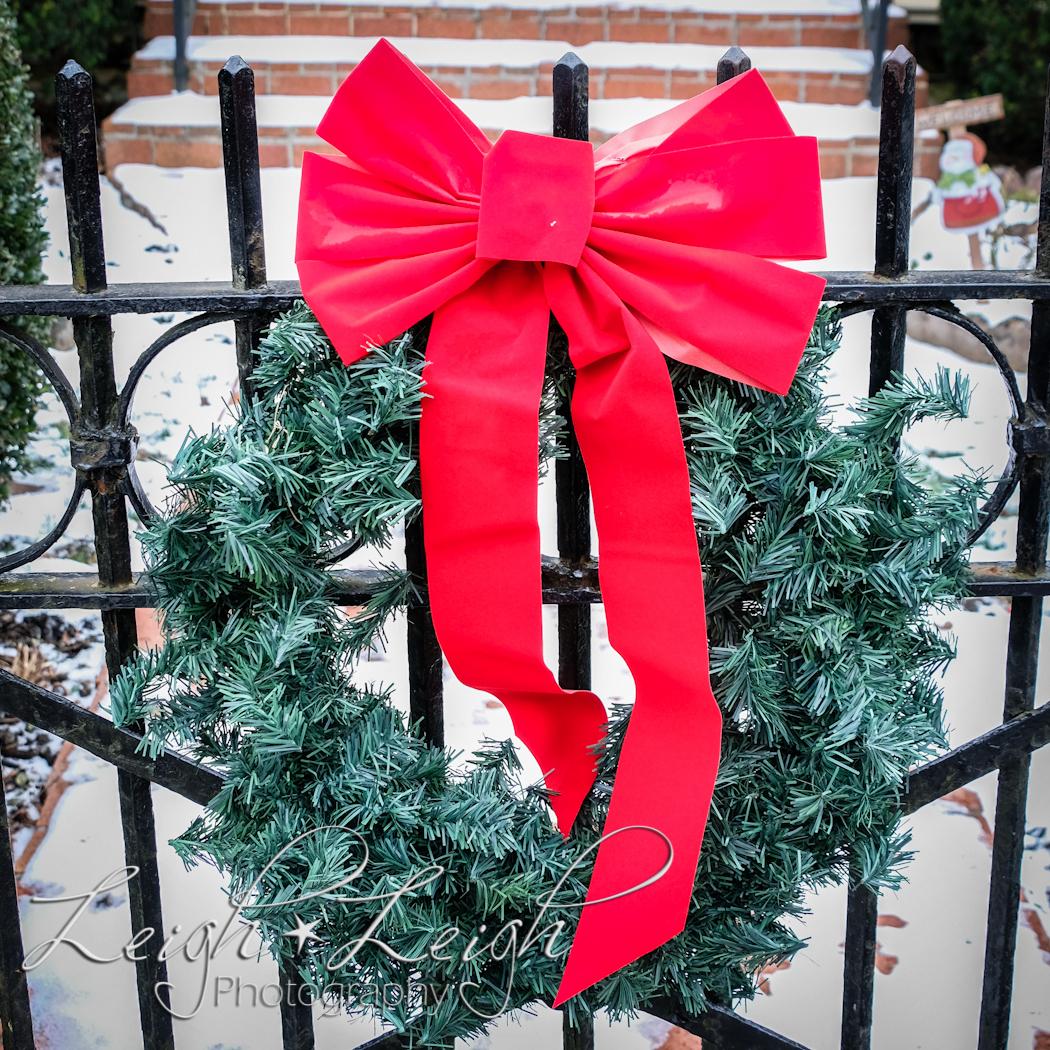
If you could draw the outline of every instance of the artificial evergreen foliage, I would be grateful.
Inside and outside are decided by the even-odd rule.
[[[1050,53],[1050,9],[1044,0],[941,0],[941,32],[946,70],[961,98],[1002,92],[1004,99],[1005,118],[975,128],[989,144],[992,163],[1013,164],[1023,171],[1042,162],[1042,145]]]
[[[37,185],[41,160],[31,95],[27,88],[28,70],[23,64],[16,39],[16,25],[7,0],[0,0],[0,284],[36,284],[42,281],[41,257],[47,241],[42,214],[43,201]],[[35,413],[44,382],[39,369],[26,355],[0,336],[0,507],[9,496],[11,475],[32,466],[26,450],[35,426]],[[11,318],[12,322],[26,329],[39,340],[46,340],[46,320],[35,318]]]
[[[139,656],[113,685],[113,714],[123,724],[144,720],[152,753],[172,744],[227,771],[226,787],[174,846],[188,864],[207,860],[226,872],[235,896],[254,887],[252,917],[275,952],[291,962],[297,918],[317,926],[295,964],[314,986],[342,983],[347,1008],[371,1011],[427,1047],[476,1032],[502,1010],[553,999],[563,965],[536,946],[516,957],[543,897],[568,873],[538,929],[565,921],[552,951],[566,950],[586,887],[630,708],[618,708],[599,756],[599,781],[567,843],[554,829],[540,789],[517,784],[514,750],[494,741],[467,760],[426,746],[385,693],[353,685],[352,664],[410,595],[414,584],[395,568],[364,612],[350,620],[325,600],[325,559],[351,536],[383,545],[395,523],[418,512],[412,424],[420,412],[424,331],[419,328],[345,369],[304,305],[277,321],[261,344],[255,378],[259,396],[231,426],[188,441],[173,464],[171,512],[144,537],[151,579],[158,590],[168,639],[161,651]],[[821,382],[839,330],[828,312],[821,314],[790,394],[779,398],[685,366],[673,366],[705,572],[715,691],[725,715],[722,761],[685,933],[571,1001],[567,1008],[628,1014],[669,993],[692,1011],[754,995],[756,974],[803,946],[784,921],[802,912],[805,890],[853,876],[875,887],[897,884],[907,838],[899,830],[898,796],[906,770],[944,747],[937,673],[952,651],[928,624],[928,613],[961,597],[967,573],[961,544],[974,523],[978,481],[962,481],[933,496],[920,487],[916,465],[893,451],[906,424],[925,415],[950,419],[964,414],[968,393],[957,381],[901,382],[861,406],[856,424],[838,431],[829,425]],[[420,957],[452,927],[461,931],[442,961],[399,962],[373,942],[346,956],[384,905],[375,899],[436,865],[435,879],[398,899],[372,936],[404,957]],[[411,982],[413,994],[384,1004],[370,988]],[[341,881],[362,861],[367,844],[368,867],[346,887],[303,900]],[[462,962],[469,936],[483,949],[501,927],[506,931],[491,949]],[[550,385],[565,385],[565,365],[552,361]],[[268,865],[297,835],[320,830]],[[547,397],[542,430],[554,429]]]

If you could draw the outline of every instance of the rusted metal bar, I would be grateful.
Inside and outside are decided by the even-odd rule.
[[[1030,756],[1026,751],[999,763],[981,1010],[977,1050],[1006,1050],[1008,1043],[1020,890],[1020,870],[1023,853]],[[1015,597],[1011,609],[1007,656],[1004,724],[1034,710],[1043,604],[1040,596]],[[1035,575],[1045,572],[1047,540],[1050,523],[1050,457],[1042,450],[1024,455],[1021,464],[1016,558],[1018,571]],[[1033,306],[1026,417],[1044,420],[1050,400],[1050,305],[1036,302]],[[1045,109],[1043,152],[1044,161],[1035,271],[1042,278],[1050,276],[1050,94]]]
[[[116,424],[118,401],[112,351],[112,328],[106,313],[74,317],[74,334],[80,360],[81,411],[71,429],[71,453],[77,473],[90,486],[99,580],[102,586],[126,586],[132,583],[129,528],[123,491],[137,436],[132,429],[122,430]],[[102,292],[106,286],[105,254],[101,219],[95,118],[90,76],[72,61],[57,75],[56,85],[70,249],[74,288],[86,294]],[[153,929],[159,942],[163,928],[150,781],[118,767],[118,785],[127,864],[138,869],[138,876],[128,885],[133,930]],[[172,1019],[159,1000],[166,996],[167,965],[147,950],[135,962],[144,1050],[174,1050]],[[132,656],[137,643],[135,613],[128,609],[110,609],[101,611],[109,680],[114,682],[123,664]]]
[[[145,574],[136,574],[133,584],[109,587],[100,586],[96,573],[24,573],[0,577],[0,609],[88,608],[93,609],[155,608],[157,596],[150,588]],[[582,567],[546,556],[541,565],[542,596],[544,604],[566,605],[602,602],[597,558]],[[1044,570],[1033,574],[1019,572],[1013,562],[976,563],[970,593],[976,596],[1017,596],[1050,594],[1050,574]],[[368,601],[388,578],[384,570],[333,570],[328,573],[330,584],[328,595],[335,604],[360,605]],[[410,596],[409,607],[419,604],[415,596]]]
[[[24,949],[21,934],[17,882],[15,874],[5,793],[0,777],[0,1045],[11,1050],[34,1050],[35,1045],[27,979],[24,969]]]
[[[257,290],[266,287],[265,249],[254,79],[254,73],[240,56],[233,56],[226,62],[218,77],[233,288],[239,290]],[[250,401],[252,394],[251,375],[261,322],[257,317],[246,317],[235,321],[236,349],[241,396]]]
[[[914,57],[903,47],[898,47],[882,65],[881,88],[882,107],[880,128],[874,275],[881,278],[897,278],[908,272],[908,252],[913,159],[915,84],[916,65]],[[886,384],[894,373],[903,369],[906,311],[901,305],[879,307],[873,312],[872,324],[869,393],[874,394]]]
[[[406,565],[424,602],[411,605],[407,614],[410,721],[421,725],[423,737],[435,747],[444,747],[443,700],[443,657],[437,638],[429,605],[425,600],[426,590],[426,560],[424,542],[424,511],[405,526]]]
[[[913,150],[916,60],[904,47],[898,47],[881,66],[881,112],[875,242],[875,276],[896,279],[908,271]],[[871,1041],[872,1005],[874,986],[875,941],[878,901],[877,893],[861,882],[852,864],[847,907],[841,1035],[841,1050],[869,1050]],[[868,394],[874,395],[889,382],[894,374],[903,371],[907,313],[902,305],[884,305],[873,310]]]
[[[572,388],[571,383],[559,408],[565,424],[562,457],[555,462],[558,552],[562,563],[580,569],[588,567],[591,552],[590,495],[588,477],[574,429],[571,410]],[[553,71],[553,128],[556,137],[587,141],[589,134],[589,72],[586,64],[571,52],[560,58]],[[565,689],[589,689],[591,682],[591,604],[585,602],[563,603],[558,606],[559,683]],[[568,365],[568,340],[552,314],[548,336],[549,353]]]
[[[225,779],[223,775],[198,764],[170,750],[154,759],[138,751],[142,737],[138,733],[115,725],[106,718],[71,701],[0,669],[0,709],[76,745],[121,769],[167,788],[204,806],[220,791]]]
[[[1034,711],[1024,713],[944,755],[910,772],[902,799],[904,812],[910,813],[979,778],[996,769],[1006,766],[1015,759],[1050,744],[1050,703]]]
[[[752,61],[737,45],[729,48],[717,63],[716,72],[716,83],[719,85],[731,79],[748,71],[752,68]]]
[[[701,1038],[705,1050],[807,1050],[803,1045],[768,1029],[725,1007],[713,1004],[703,1013],[689,1016],[677,1003],[670,999],[660,999],[646,1004],[646,1011],[683,1029],[691,1034]]]
[[[89,300],[69,285],[4,286],[0,291],[0,316],[39,315],[83,316],[89,314],[161,313],[166,312],[212,312],[275,315],[290,308],[302,296],[298,280],[269,281],[264,289],[238,291],[228,282],[127,283],[110,287]],[[856,304],[940,302],[961,299],[1021,299],[1035,301],[1050,301],[1050,279],[1025,271],[915,271],[888,279],[866,272],[835,271],[817,273],[828,282],[823,294],[823,301]]]
[[[175,90],[181,92],[189,89],[189,79],[187,49],[187,43],[192,31],[196,7],[196,0],[173,0],[173,26],[175,42],[174,76]]]

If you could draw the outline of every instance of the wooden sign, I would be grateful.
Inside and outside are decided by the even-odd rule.
[[[975,124],[1001,119],[1004,115],[1001,93],[982,97],[964,100],[953,100],[941,105],[924,108],[915,112],[915,132]]]

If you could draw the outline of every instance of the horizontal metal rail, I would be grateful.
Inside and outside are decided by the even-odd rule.
[[[152,608],[156,606],[156,593],[149,587],[144,573],[137,575],[134,584],[105,587],[100,585],[96,573],[19,573],[0,576],[0,609],[41,609],[82,608],[110,610],[117,609]],[[602,603],[597,560],[582,568],[545,556],[542,565],[541,578],[543,603],[557,605],[598,604]],[[969,592],[975,596],[1050,596],[1050,573],[1026,574],[1017,571],[1012,562],[989,562],[976,565]],[[368,601],[389,575],[383,570],[333,570],[328,573],[331,583],[328,595],[336,604],[355,606]]]
[[[204,806],[221,788],[224,778],[221,773],[202,766],[171,750],[154,760],[138,752],[141,735],[114,725],[111,721],[68,700],[0,669],[0,709],[69,741],[123,769],[149,779]],[[998,768],[1001,762],[1022,753],[1030,753],[1050,743],[1050,703],[1005,723],[910,773],[901,801],[903,812],[911,813],[946,794]]]
[[[116,726],[111,721],[68,700],[0,669],[0,710],[62,738],[130,773],[163,786],[204,806],[218,793],[225,779],[222,774],[206,768],[170,750],[154,759],[137,751],[143,737],[136,733]]]
[[[705,1047],[711,1046],[715,1050],[725,1048],[735,1050],[808,1050],[804,1045],[768,1029],[722,1006],[710,1004],[704,1013],[692,1016],[672,1000],[663,999],[646,1004],[646,1012],[658,1017],[702,1039]]]
[[[999,768],[1002,763],[1023,754],[1028,754],[1050,743],[1050,703],[1037,709],[1025,712],[946,754],[918,768],[910,774],[902,801],[904,813],[911,813],[955,790]]]
[[[281,313],[302,297],[299,281],[270,281],[257,289],[236,289],[231,282],[179,282],[114,284],[97,293],[79,293],[70,285],[5,286],[0,303],[0,315],[56,315],[72,317],[136,313],[190,312]],[[941,302],[956,299],[1005,299],[1050,300],[1050,279],[1036,277],[1029,271],[911,271],[899,277],[887,278],[864,272],[837,271],[817,274],[829,282],[822,296],[825,301],[850,304],[871,303]]]

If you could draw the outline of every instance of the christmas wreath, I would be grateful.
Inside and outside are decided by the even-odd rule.
[[[113,715],[119,724],[143,721],[151,753],[172,745],[225,771],[225,787],[173,846],[187,864],[214,863],[273,952],[325,998],[407,1032],[412,1046],[442,1045],[480,1031],[502,1012],[553,998],[586,890],[630,709],[616,707],[598,758],[598,780],[568,840],[557,831],[543,791],[519,784],[512,744],[489,741],[468,759],[428,746],[385,691],[355,685],[351,668],[410,598],[417,582],[392,567],[362,613],[349,617],[330,603],[326,566],[347,541],[383,546],[419,509],[414,427],[426,391],[421,379],[427,332],[423,324],[346,368],[305,304],[273,323],[258,349],[254,397],[230,425],[187,440],[172,468],[170,509],[142,537],[168,640],[160,650],[139,655],[112,686]],[[929,611],[957,602],[968,578],[962,543],[976,520],[977,478],[924,488],[920,466],[894,449],[906,426],[921,417],[958,418],[967,410],[966,384],[941,372],[932,383],[902,378],[859,406],[852,426],[832,427],[821,384],[840,332],[832,312],[822,309],[792,387],[784,398],[684,364],[671,364],[705,578],[713,688],[724,717],[721,761],[685,932],[569,1001],[566,1010],[629,1015],[670,994],[690,1012],[752,996],[760,970],[790,958],[803,944],[786,921],[802,913],[806,890],[850,877],[874,887],[895,885],[907,853],[897,800],[906,771],[944,746],[937,675],[952,648],[929,624]],[[551,352],[541,417],[541,461],[556,453],[556,391],[568,381],[569,365]],[[308,926],[300,951],[284,934]]]

